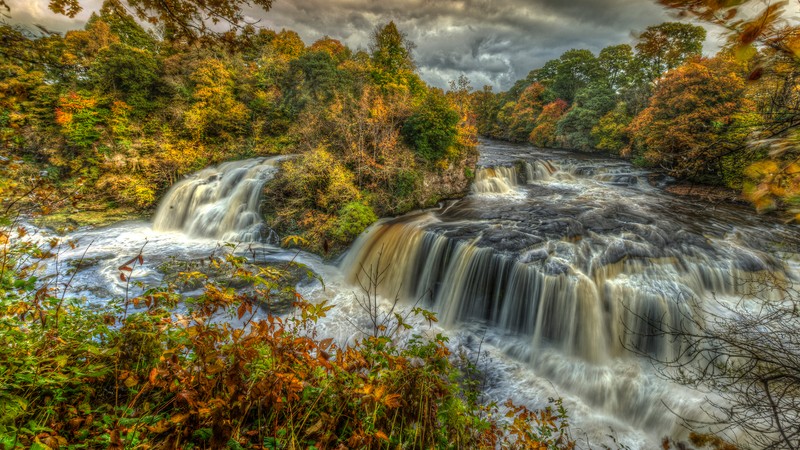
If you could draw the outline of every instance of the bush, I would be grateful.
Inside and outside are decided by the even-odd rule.
[[[506,403],[510,423],[498,421],[499,408],[478,404],[475,389],[459,382],[465,378],[441,335],[429,338],[414,334],[402,345],[394,332],[413,333],[401,314],[392,314],[379,334],[367,334],[352,345],[339,347],[330,339],[318,339],[316,324],[332,307],[323,303],[311,304],[295,293],[295,314],[253,321],[255,308],[285,290],[280,268],[247,265],[244,259],[229,255],[209,259],[209,264],[233,274],[254,287],[239,293],[197,271],[184,274],[185,279],[202,279],[207,283],[201,296],[185,299],[186,315],[173,315],[178,297],[169,287],[150,290],[140,297],[111,301],[102,308],[87,308],[79,301],[64,300],[59,291],[42,288],[19,265],[3,266],[11,276],[0,287],[0,386],[0,446],[6,448],[225,448],[507,448],[516,445],[528,448],[572,448],[564,409],[536,412]],[[5,242],[3,252],[54,257],[51,252],[37,253],[38,248]],[[122,279],[127,280],[144,257],[138,255],[119,268]],[[435,321],[434,314],[414,309],[428,320]],[[231,326],[225,317],[245,323],[243,327]]]
[[[346,244],[358,237],[368,226],[379,219],[371,207],[360,202],[349,202],[339,210],[335,228],[332,235],[339,241]]]

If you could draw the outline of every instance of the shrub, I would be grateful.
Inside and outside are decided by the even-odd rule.
[[[338,216],[333,234],[334,237],[341,242],[347,244],[356,238],[370,225],[379,219],[371,207],[360,202],[355,201],[345,204],[338,212]]]

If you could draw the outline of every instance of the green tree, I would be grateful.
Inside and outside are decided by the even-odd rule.
[[[589,50],[581,49],[573,49],[562,54],[558,60],[549,61],[539,70],[535,74],[535,78],[554,92],[557,98],[561,98],[569,103],[573,102],[578,91],[602,77],[602,73],[596,57]]]
[[[604,83],[600,82],[591,84],[577,93],[573,107],[557,122],[557,134],[563,136],[565,147],[586,150],[596,147],[596,143],[592,137],[591,132],[601,118],[614,107],[616,98],[612,89]]]
[[[156,92],[160,79],[160,64],[156,56],[148,50],[131,47],[122,43],[112,43],[97,54],[90,66],[89,76],[92,84],[102,92],[118,95],[134,108],[135,113],[146,114],[152,107],[150,100]]]
[[[635,47],[637,52],[636,57],[641,64],[642,76],[648,81],[655,81],[668,71],[676,68],[689,59],[701,55],[703,43],[706,37],[706,30],[700,26],[677,22],[668,22],[649,27],[638,36],[638,41]]]
[[[600,52],[597,59],[598,66],[608,84],[614,92],[618,92],[623,89],[629,87],[635,78],[636,73],[633,51],[630,45],[626,44],[604,47]]]
[[[456,143],[458,132],[457,128],[460,118],[458,113],[450,105],[443,93],[433,88],[427,95],[425,100],[406,121],[403,127],[403,135],[407,143],[421,156],[429,162],[433,162],[443,159],[447,154],[448,149]]]

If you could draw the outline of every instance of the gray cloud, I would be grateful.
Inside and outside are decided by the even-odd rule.
[[[391,20],[417,45],[415,56],[421,76],[429,83],[442,87],[462,74],[468,75],[476,89],[487,84],[497,89],[505,89],[528,72],[572,48],[588,48],[596,53],[605,46],[633,41],[631,33],[670,19],[669,15],[652,0],[294,0],[276,0],[270,12],[253,9],[246,11],[250,20],[258,20],[260,25],[275,29],[294,29],[308,44],[324,36],[336,38],[355,49],[366,49],[375,27]],[[46,13],[47,0],[10,0],[14,22],[20,23],[39,23],[60,30],[82,26],[89,14],[84,12],[76,22]],[[101,0],[85,0],[86,10],[95,9]]]

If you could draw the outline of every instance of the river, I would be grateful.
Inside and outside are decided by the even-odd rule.
[[[701,419],[705,395],[662,380],[647,358],[634,355],[630,349],[659,358],[668,358],[679,352],[679,345],[652,332],[651,320],[677,326],[699,313],[696,305],[736,304],[750,296],[765,272],[777,279],[794,280],[799,274],[797,229],[752,213],[744,207],[705,203],[664,193],[664,180],[620,160],[483,140],[478,172],[470,196],[431,209],[380,221],[367,230],[336,264],[327,263],[314,255],[281,249],[258,217],[259,191],[278,169],[275,159],[246,160],[204,170],[175,186],[164,198],[153,222],[125,222],[98,229],[78,231],[69,236],[79,244],[73,249],[65,246],[49,272],[69,285],[70,292],[95,303],[139,289],[120,280],[118,267],[141,251],[145,260],[131,276],[148,287],[160,284],[169,263],[203,259],[213,252],[235,252],[260,262],[297,260],[323,277],[324,285],[313,280],[301,283],[297,289],[311,301],[328,300],[336,306],[319,325],[321,333],[345,342],[354,338],[366,314],[355,299],[368,268],[379,268],[382,274],[378,287],[384,305],[421,305],[437,313],[441,321],[431,332],[445,332],[454,350],[462,349],[486,373],[485,397],[500,402],[507,398],[533,408],[545,406],[551,397],[562,397],[569,412],[574,436],[584,449],[612,443],[609,435],[630,448],[656,448],[664,435],[686,436],[677,415]],[[768,301],[782,300],[767,288],[757,296]],[[428,326],[422,318],[413,323],[422,329]],[[222,241],[238,241],[236,246],[223,246]]]

